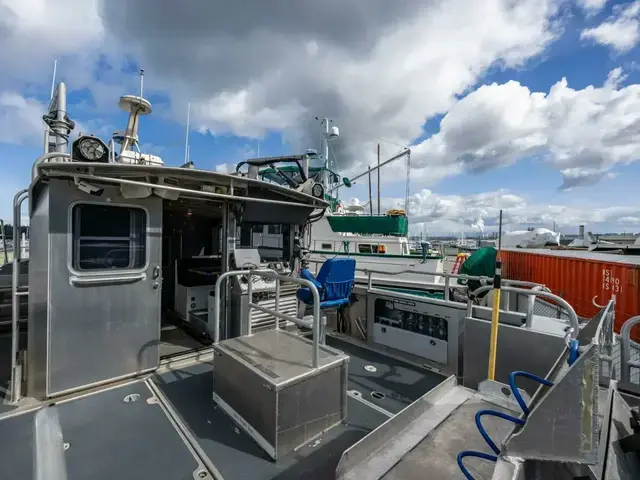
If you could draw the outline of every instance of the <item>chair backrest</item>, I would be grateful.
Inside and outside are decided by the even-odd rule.
[[[321,301],[325,301],[336,300],[350,297],[355,279],[355,271],[356,263],[353,258],[332,258],[325,261],[317,275],[316,279],[323,287],[323,291],[321,294]]]

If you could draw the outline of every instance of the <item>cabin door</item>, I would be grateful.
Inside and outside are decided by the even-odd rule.
[[[67,278],[51,286],[56,299],[64,299],[52,306],[50,321],[50,350],[47,389],[49,395],[129,376],[157,368],[159,364],[159,351],[161,300],[161,256],[162,200],[157,197],[117,202],[108,198],[87,202],[86,197],[70,205],[67,217],[67,242],[68,252],[64,268]]]

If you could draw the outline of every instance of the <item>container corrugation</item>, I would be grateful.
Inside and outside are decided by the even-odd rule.
[[[596,315],[600,309],[592,301],[604,306],[611,299],[612,295],[616,295],[615,324],[615,331],[619,333],[622,324],[630,318],[640,314],[640,259],[606,254],[596,254],[585,252],[521,249],[508,249],[501,252],[503,267],[503,278],[529,281],[543,284],[571,304],[579,316],[590,318]],[[640,329],[636,327],[631,332],[632,339],[640,342]]]

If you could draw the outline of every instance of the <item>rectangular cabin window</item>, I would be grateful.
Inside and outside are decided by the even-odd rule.
[[[332,249],[332,245],[329,243],[322,243],[321,245],[321,249],[324,250],[330,250]]]
[[[268,234],[281,234],[281,225],[277,224],[279,225],[269,225],[268,228]]]
[[[365,244],[358,244],[358,253],[362,253],[366,254],[377,253],[377,245]]]
[[[140,269],[146,264],[146,213],[143,209],[109,205],[79,204],[72,208],[72,265],[75,270],[83,271]]]

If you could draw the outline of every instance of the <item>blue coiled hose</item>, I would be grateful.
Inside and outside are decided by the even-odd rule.
[[[515,371],[510,373],[509,378],[509,386],[513,395],[520,407],[524,415],[524,419],[512,416],[498,411],[487,409],[478,411],[475,416],[475,423],[481,435],[491,449],[496,454],[493,455],[482,452],[467,450],[460,452],[457,457],[457,462],[459,467],[467,480],[475,480],[464,465],[462,460],[466,457],[474,457],[497,462],[497,457],[500,453],[500,450],[487,433],[481,422],[481,418],[486,415],[495,416],[512,422],[518,425],[524,425],[530,412],[529,408],[524,401],[515,383],[517,377],[522,376],[530,379],[549,387],[554,384],[548,380],[525,371]],[[579,342],[573,338],[569,345],[569,351],[568,364],[571,366],[577,359],[579,355]]]

